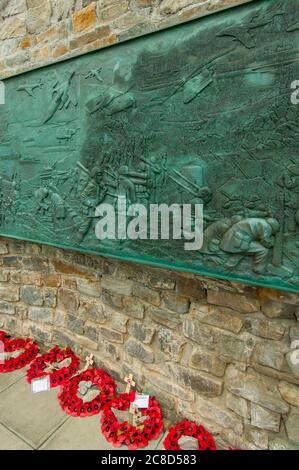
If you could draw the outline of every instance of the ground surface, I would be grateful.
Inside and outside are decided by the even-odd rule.
[[[89,418],[71,418],[61,410],[57,399],[58,389],[38,394],[32,394],[30,385],[26,382],[25,375],[26,371],[22,370],[7,374],[0,374],[0,450],[30,450],[34,449],[43,450],[111,450],[116,449],[107,443],[100,430],[100,420],[99,415]],[[150,444],[147,450],[162,449],[163,433],[159,439]]]

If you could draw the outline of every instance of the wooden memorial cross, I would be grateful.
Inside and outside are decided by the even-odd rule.
[[[136,383],[135,384],[134,378],[132,374],[128,374],[130,375],[124,379],[127,384],[125,392],[127,394],[129,394],[131,390],[131,387],[135,387]]]
[[[94,358],[93,354],[91,354],[86,357],[86,364],[84,369],[82,370],[84,371],[88,370],[94,363],[94,359],[92,358]]]

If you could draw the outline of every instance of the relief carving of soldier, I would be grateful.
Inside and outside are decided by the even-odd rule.
[[[265,219],[255,218],[245,218],[232,225],[225,233],[220,244],[220,248],[225,252],[234,255],[238,254],[244,256],[252,256],[253,271],[258,274],[262,274],[266,272],[267,267],[269,260],[270,251],[274,247],[275,241],[275,235],[280,231],[280,224],[276,219],[272,218]],[[241,260],[232,257],[225,266],[229,267],[234,267]]]

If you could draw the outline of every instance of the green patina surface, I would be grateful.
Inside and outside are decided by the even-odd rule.
[[[264,0],[243,6],[168,30],[6,80],[6,104],[0,107],[0,233],[4,235],[94,253],[254,284],[299,291],[298,225],[299,221],[299,106],[291,103],[291,83],[299,77],[299,5],[297,0],[279,1]],[[102,202],[114,204],[118,195],[126,196],[128,203],[204,204],[204,245],[200,251],[184,251],[184,240],[98,241],[94,231],[97,221],[94,210]]]

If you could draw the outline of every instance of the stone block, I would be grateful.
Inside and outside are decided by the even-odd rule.
[[[254,351],[256,343],[255,339],[250,335],[246,333],[243,333],[237,336],[230,333],[222,332],[218,331],[214,332],[216,344],[216,349],[219,355],[219,358],[227,362],[232,362],[236,361],[240,362],[249,363]]]
[[[289,406],[282,399],[272,380],[268,380],[264,377],[260,375],[256,375],[248,373],[244,374],[239,372],[237,378],[229,380],[227,383],[227,387],[230,392],[236,395],[266,408],[277,413],[287,414],[289,410]]]
[[[101,280],[101,284],[103,289],[112,293],[112,294],[116,294],[120,295],[129,296],[132,294],[133,286],[133,282],[130,280],[121,280],[111,276],[104,275]]]
[[[66,323],[67,329],[74,333],[79,334],[83,334],[84,323],[85,323],[83,318],[76,316],[77,315],[68,314],[66,318]]]
[[[77,281],[77,286],[78,290],[81,294],[93,297],[99,298],[101,295],[101,283],[99,282],[95,282],[91,280],[78,278]]]
[[[43,276],[43,283],[45,286],[50,288],[59,287],[61,286],[61,277],[60,275],[52,274],[48,274]]]
[[[281,450],[285,451],[286,450],[298,450],[298,446],[295,444],[293,444],[285,438],[283,438],[278,435],[272,435],[269,442],[269,450],[275,450],[273,451]]]
[[[262,406],[252,403],[251,408],[251,424],[256,427],[262,429],[275,432],[279,432],[280,428],[281,418],[280,414],[274,412],[264,408]]]
[[[294,385],[283,381],[278,384],[278,388],[282,398],[289,404],[299,408],[299,386]]]
[[[208,288],[207,295],[207,299],[209,304],[221,306],[231,308],[236,311],[242,313],[252,313],[260,311],[260,306],[259,299],[253,295],[253,294],[250,290],[248,295],[246,292],[242,293],[238,293],[227,291],[221,289],[213,290]]]
[[[157,337],[160,349],[161,352],[169,356],[170,359],[175,362],[179,362],[183,352],[184,345],[186,344],[186,340],[180,336],[176,335],[170,330],[166,328],[160,327],[158,330]]]
[[[228,309],[219,309],[210,305],[207,305],[199,303],[192,303],[190,313],[199,321],[206,324],[230,331],[236,334],[240,332],[243,326],[244,320],[240,317],[238,317],[237,313],[233,311],[228,312]]]
[[[259,297],[262,311],[267,317],[272,318],[281,318],[294,319],[296,313],[298,309],[299,304],[298,295],[266,288],[259,288]]]
[[[108,22],[113,20],[124,14],[128,11],[129,7],[129,3],[128,0],[121,0],[115,4],[100,9],[100,19],[105,22]]]
[[[55,24],[63,20],[68,19],[74,7],[75,1],[76,0],[51,0],[52,17],[51,18],[53,23]]]
[[[24,257],[22,260],[23,269],[30,271],[41,272],[44,276],[44,274],[49,272],[49,264],[48,260],[37,256],[32,256],[28,257]]]
[[[56,328],[60,326],[63,327],[65,327],[66,323],[67,314],[63,311],[56,309],[55,308],[54,315],[54,324]]]
[[[99,324],[102,324],[106,322],[106,318],[103,304],[99,301],[94,301],[87,298],[81,298],[80,301],[80,305],[79,314],[84,318],[91,321],[91,322]]]
[[[172,15],[176,14],[181,10],[195,3],[195,1],[193,0],[175,0],[177,1],[169,0],[162,0],[159,7],[160,12],[164,15]]]
[[[52,336],[50,331],[45,327],[40,325],[31,324],[28,328],[28,332],[29,336],[43,343],[44,344],[49,344],[51,341]]]
[[[31,286],[25,286],[20,288],[20,297],[21,301],[28,305],[35,306],[42,306],[43,304],[43,297],[41,289]]]
[[[116,309],[124,307],[123,306],[123,297],[119,295],[115,294],[112,294],[104,290],[103,290],[101,299],[102,299],[103,304],[104,304]]]
[[[8,282],[9,276],[9,271],[4,271],[0,270],[0,282]]]
[[[19,301],[20,297],[19,287],[15,286],[7,285],[0,285],[0,300],[3,300],[7,302],[15,302]]]
[[[153,337],[155,333],[155,328],[143,322],[135,321],[131,321],[129,325],[128,332],[130,336],[132,336],[139,341],[145,344],[150,344],[152,341]]]
[[[26,24],[28,33],[35,34],[48,27],[50,23],[51,13],[50,5],[47,0],[43,5],[39,5],[36,7],[29,9],[26,18]]]
[[[59,345],[57,346],[63,347],[68,346],[72,348],[74,352],[78,353],[81,349],[81,344],[79,344],[79,340],[66,332],[62,330],[54,330],[53,335],[53,343]]]
[[[183,323],[183,332],[184,336],[188,338],[202,346],[208,348],[213,348],[215,344],[215,336],[213,328],[209,326],[203,324],[192,317],[193,318],[186,318]]]
[[[105,339],[108,341],[110,341],[113,343],[123,343],[124,341],[124,339],[123,334],[112,329],[107,327],[100,327],[99,330],[100,335]]]
[[[195,372],[189,368],[183,367],[177,364],[168,363],[169,373],[170,376],[177,381],[177,383],[186,387],[201,395],[211,397],[215,397],[221,395],[223,390],[223,382],[221,379],[213,377],[213,376],[203,372]]]
[[[56,307],[57,301],[57,289],[53,288],[45,288],[44,291],[44,298],[45,306],[48,307],[52,307],[52,308]]]
[[[0,35],[0,41],[7,39],[13,38],[17,38],[25,35],[26,33],[26,27],[25,18],[23,14],[12,17],[9,17],[2,21]]]
[[[129,316],[138,319],[143,319],[144,317],[145,306],[142,302],[134,297],[124,297],[123,300],[123,304],[124,312]]]
[[[226,367],[226,362],[219,359],[215,353],[211,353],[205,350],[196,348],[192,353],[190,357],[190,363],[191,367],[210,373],[218,377],[223,377]]]
[[[278,322],[265,319],[258,317],[255,318],[250,316],[251,317],[246,318],[245,325],[245,329],[250,333],[256,336],[267,339],[276,340],[281,340],[283,337],[286,329],[284,325]]]
[[[146,380],[151,384],[153,390],[157,387],[161,389],[165,392],[183,401],[194,402],[194,393],[191,391],[175,383],[168,378],[156,373],[148,371],[144,375]]]
[[[95,27],[97,19],[96,12],[96,2],[93,2],[85,8],[82,9],[73,13],[72,17],[73,31],[75,33],[81,33],[90,30]]]
[[[121,356],[121,352],[120,347],[116,344],[110,343],[106,341],[101,341],[99,344],[99,348],[101,356],[101,361],[104,358],[112,360],[116,362],[118,362]]]
[[[22,258],[21,256],[3,256],[2,259],[2,263],[4,267],[15,268],[21,268]]]
[[[141,361],[142,362],[150,364],[154,362],[154,355],[152,350],[147,346],[134,339],[129,339],[124,345],[124,350],[131,356]]]
[[[179,275],[176,280],[176,292],[181,295],[189,296],[193,301],[205,301],[207,296],[205,288],[201,280],[199,280],[196,278],[186,278]]]
[[[245,419],[250,419],[250,405],[248,401],[243,398],[239,397],[236,396],[228,392],[226,396],[226,407],[233,411],[238,415],[244,418]]]
[[[289,335],[290,337],[291,342],[299,340],[299,324],[297,325],[295,325],[291,326]]]
[[[9,252],[15,254],[23,254],[25,251],[25,243],[21,241],[12,239],[11,238],[8,242],[9,248]]]
[[[190,306],[190,301],[189,297],[182,296],[171,292],[167,292],[163,294],[163,303],[165,308],[179,314],[184,314],[189,312]]]
[[[15,306],[9,302],[4,301],[0,301],[0,314],[10,315],[14,315],[15,313]]]
[[[160,296],[159,292],[149,288],[141,284],[135,283],[133,287],[133,295],[142,300],[156,306],[159,306],[161,302]]]
[[[269,433],[266,431],[260,429],[249,425],[245,426],[244,434],[246,439],[257,446],[259,448],[265,450],[267,450],[269,445]]]
[[[15,284],[41,286],[41,274],[39,273],[12,271],[10,277],[11,282]]]
[[[60,288],[58,292],[58,296],[57,301],[58,307],[67,311],[68,312],[75,312],[78,308],[79,304],[78,297],[76,293],[70,290],[64,288]]]
[[[148,279],[148,283],[149,287],[156,289],[163,290],[174,290],[176,284],[175,280],[173,280],[168,276],[162,273],[158,273],[160,274],[150,275]]]
[[[260,364],[280,371],[287,370],[287,364],[285,356],[289,349],[287,345],[280,342],[271,341],[269,342],[264,342],[259,344],[256,351],[255,355],[256,361]]]
[[[41,254],[41,246],[36,244],[28,243],[26,241],[24,248],[25,253],[31,255],[37,256]],[[26,49],[29,47],[33,46],[33,39],[28,36],[27,37],[25,36],[22,40],[20,44],[20,47],[24,49]]]
[[[69,53],[69,47],[67,43],[61,43],[63,44],[58,44],[52,51],[52,56],[54,59],[58,59],[63,56]]]
[[[292,410],[292,411],[288,417],[285,422],[285,424],[287,435],[290,441],[294,444],[298,446],[299,446],[299,410]]]
[[[6,242],[2,241],[0,243],[0,255],[7,254],[8,252],[8,247]]]
[[[226,408],[225,404],[221,401],[217,399],[208,399],[200,397],[196,397],[196,409],[199,415],[219,425],[224,428],[234,429],[233,430],[241,435],[243,432],[243,428],[242,419],[234,413]]]
[[[4,5],[1,10],[1,2],[0,4],[0,12],[1,16],[5,18],[8,17],[17,15],[21,13],[24,13],[26,8],[26,0],[10,0],[8,1],[2,2]]]
[[[53,323],[53,310],[49,308],[30,307],[32,308],[29,308],[29,312],[28,316],[29,320],[34,321],[51,324]]]
[[[87,323],[84,328],[84,335],[88,338],[96,343],[98,343],[98,338],[99,334],[98,333],[98,329],[96,325],[91,324]]]
[[[152,307],[151,307],[147,309],[147,312],[154,322],[156,322],[162,325],[172,329],[176,328],[182,323],[183,319],[181,315],[169,311],[164,309]]]

